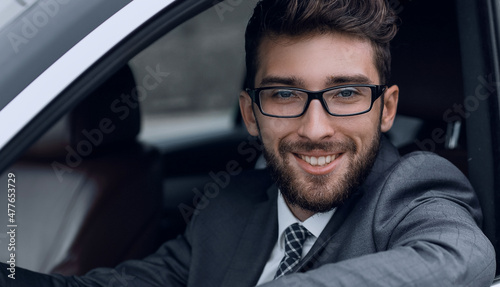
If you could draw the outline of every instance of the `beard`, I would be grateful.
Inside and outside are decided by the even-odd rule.
[[[279,144],[277,154],[265,147],[263,152],[269,169],[273,178],[276,182],[284,198],[288,204],[297,206],[304,210],[319,213],[327,212],[340,205],[355,192],[364,181],[368,175],[375,161],[379,149],[381,133],[380,127],[365,150],[361,150],[351,138],[344,141],[328,142],[323,142],[317,143],[309,141],[295,142],[286,141],[282,140]],[[315,150],[329,151],[340,150],[344,151],[343,157],[347,162],[347,169],[342,173],[336,169],[331,174],[322,175],[302,174],[302,176],[292,169],[288,155],[295,151],[307,152]]]

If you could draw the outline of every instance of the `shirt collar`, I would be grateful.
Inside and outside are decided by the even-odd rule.
[[[335,212],[336,208],[324,213],[317,213],[312,216],[303,222],[297,219],[293,214],[286,203],[280,191],[279,192],[277,201],[278,217],[278,226],[279,236],[278,240],[280,247],[284,248],[284,232],[287,227],[294,223],[298,223],[305,227],[317,239],[321,233],[328,223]]]

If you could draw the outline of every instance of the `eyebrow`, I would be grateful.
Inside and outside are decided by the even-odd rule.
[[[260,83],[260,86],[281,85],[292,86],[298,87],[301,86],[304,86],[304,82],[300,79],[292,76],[292,77],[271,76],[267,76],[262,79]]]
[[[326,85],[328,86],[332,86],[346,84],[370,84],[373,82],[366,76],[361,74],[358,74],[354,75],[341,75],[328,77],[326,81]]]
[[[340,75],[327,77],[325,85],[328,87],[345,84],[370,84],[372,83],[368,77],[359,73],[354,75]],[[264,86],[281,85],[299,87],[305,87],[304,81],[299,78],[291,76],[290,77],[274,76],[267,76],[262,79],[260,83],[261,88]]]

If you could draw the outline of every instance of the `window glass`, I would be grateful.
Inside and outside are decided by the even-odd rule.
[[[143,120],[141,139],[154,142],[166,138],[184,137],[192,134],[209,133],[232,128],[238,107],[237,102],[242,86],[245,71],[244,56],[244,30],[256,1],[226,1],[218,4],[176,28],[132,59],[129,64],[133,70],[139,90]]]
[[[2,28],[19,15],[24,11],[37,2],[39,0],[2,0],[0,3],[0,29]]]

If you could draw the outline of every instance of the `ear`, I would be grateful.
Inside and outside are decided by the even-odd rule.
[[[399,96],[399,86],[393,85],[385,91],[384,96],[384,105],[383,112],[381,120],[381,131],[386,132],[390,130],[393,124],[395,116],[396,115]]]
[[[240,105],[240,109],[244,123],[245,123],[247,130],[252,136],[258,136],[259,134],[258,128],[255,116],[253,109],[253,102],[250,96],[246,91],[242,91],[240,94],[239,101]]]

